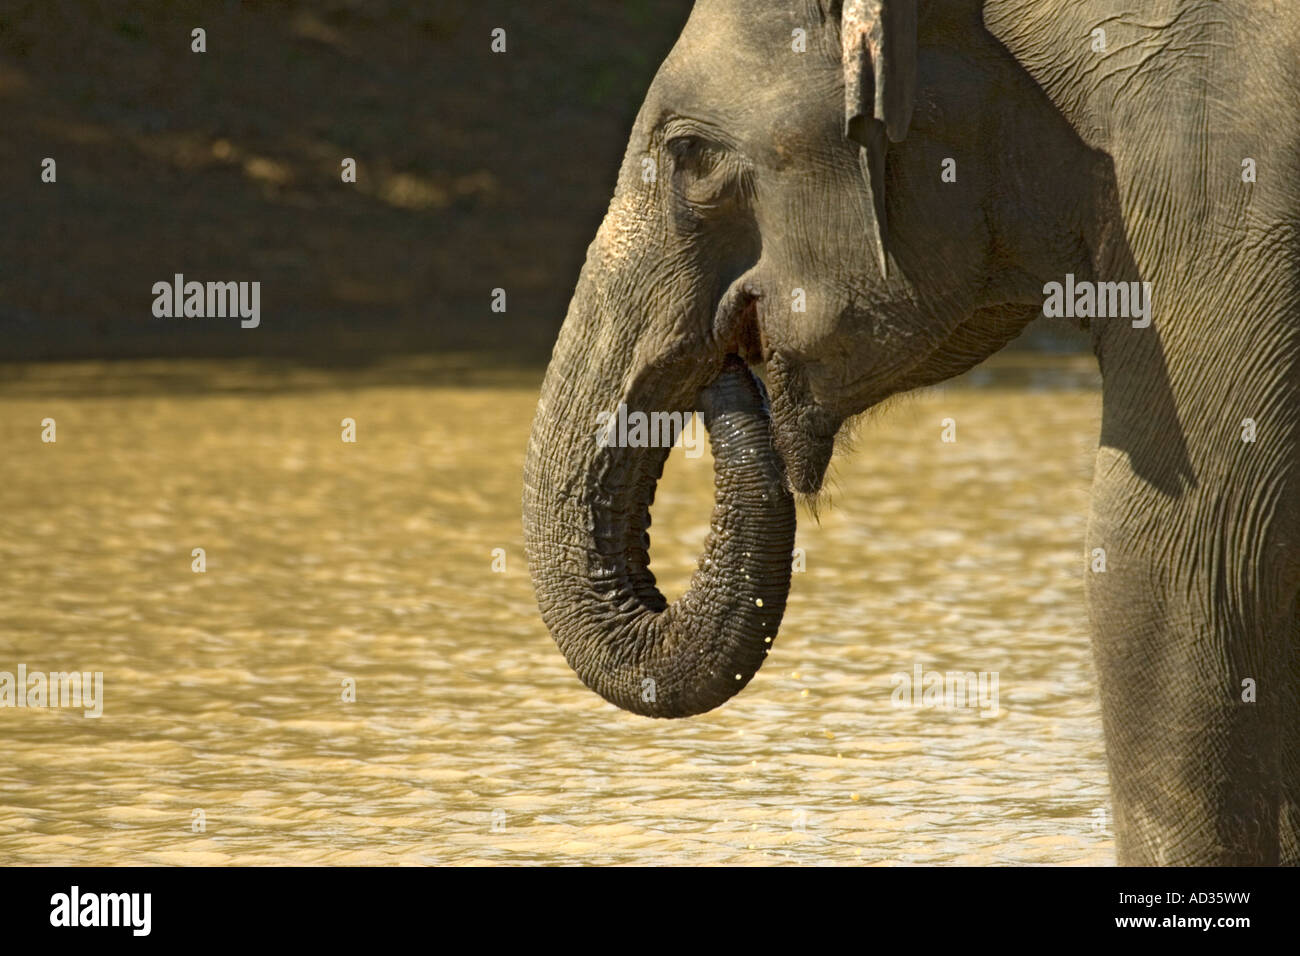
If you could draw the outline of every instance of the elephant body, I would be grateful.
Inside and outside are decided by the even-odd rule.
[[[1081,309],[1103,376],[1103,414],[1084,564],[1121,863],[1300,864],[1300,7],[1271,0],[699,0],[636,120],[612,206],[590,250],[547,374],[525,468],[525,539],[543,617],[583,680],[618,705],[654,716],[684,716],[717,705],[720,687],[742,688],[772,644],[790,577],[773,558],[787,543],[786,495],[817,493],[842,423],[896,393],[942,381],[983,361],[1042,313],[1049,288],[1066,282],[1150,291],[1146,318]],[[691,410],[719,376],[736,378],[739,360],[763,369],[770,396],[770,438],[733,457],[779,471],[784,488],[739,478],[720,460],[714,542],[687,596],[667,607],[648,572],[648,508],[664,455],[651,449],[600,449],[590,440],[597,412],[617,406]],[[727,534],[745,511],[744,538]]]

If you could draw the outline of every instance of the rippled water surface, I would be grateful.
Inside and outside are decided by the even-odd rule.
[[[1099,409],[1094,366],[1082,359],[1009,356],[945,388],[913,396],[859,424],[853,450],[839,452],[819,522],[801,508],[797,545],[806,552],[780,636],[765,666],[744,692],[718,711],[683,722],[651,721],[617,711],[583,688],[559,655],[537,615],[522,551],[519,510],[522,456],[537,392],[537,375],[456,374],[417,365],[348,371],[270,369],[245,363],[178,363],[0,369],[0,671],[103,671],[103,717],[85,718],[81,710],[0,708],[0,864],[569,863],[1112,863],[1099,713],[1082,599],[1083,537]],[[712,494],[709,456],[691,460],[674,450],[654,511],[654,567],[669,596],[683,591],[706,532]],[[893,675],[923,670],[997,673],[998,711],[895,706]],[[357,443],[341,442],[341,419],[356,420]],[[56,420],[56,443],[40,441],[44,418]],[[956,421],[956,442],[940,441],[943,418]],[[193,548],[206,550],[206,573],[192,572]],[[355,680],[356,702],[343,701],[344,680]]]

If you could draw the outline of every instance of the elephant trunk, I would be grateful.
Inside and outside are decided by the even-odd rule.
[[[546,377],[526,457],[523,504],[526,552],[541,613],[563,655],[587,686],[620,708],[651,717],[685,717],[714,709],[742,689],[756,672],[777,634],[789,590],[796,516],[780,458],[773,452],[765,397],[760,384],[737,357],[729,356],[697,402],[710,436],[715,463],[715,505],[705,549],[687,593],[669,606],[649,570],[649,507],[670,448],[662,447],[612,447],[597,440],[597,414],[620,400],[619,378],[580,348],[566,348],[564,332]],[[627,405],[652,410],[654,395],[625,396]],[[609,404],[598,408],[591,394],[602,395]]]

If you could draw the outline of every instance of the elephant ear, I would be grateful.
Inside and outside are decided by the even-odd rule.
[[[843,0],[841,20],[842,57],[845,89],[845,135],[860,145],[859,157],[873,207],[877,253],[883,276],[887,273],[887,229],[885,199],[885,157],[888,141],[899,142],[907,135],[915,100],[917,60],[917,0]]]

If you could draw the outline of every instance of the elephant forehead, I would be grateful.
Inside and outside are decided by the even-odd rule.
[[[770,144],[780,159],[797,155],[800,144],[808,141],[810,131],[828,125],[837,129],[842,97],[842,78],[837,60],[823,56],[821,39],[814,35],[826,28],[808,3],[745,3],[734,0],[713,0],[697,3],[686,26],[656,78],[647,100],[657,102],[663,110],[715,121],[741,142]],[[796,32],[804,32],[804,42],[796,42]]]
[[[805,51],[822,49],[813,36],[825,28],[820,18],[811,12],[811,4],[794,0],[785,3],[745,2],[738,0],[698,0],[666,63],[670,68],[694,72],[696,79],[716,78],[721,86],[739,85],[754,95],[788,83],[804,59],[821,59]],[[805,42],[796,45],[795,34],[802,34]]]

